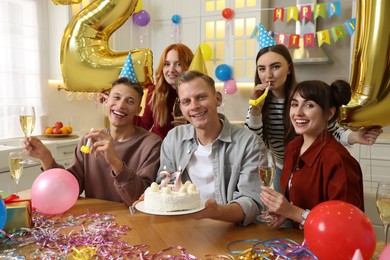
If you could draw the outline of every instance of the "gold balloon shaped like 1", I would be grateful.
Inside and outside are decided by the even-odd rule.
[[[61,44],[60,64],[64,83],[64,89],[71,91],[96,92],[100,92],[111,88],[111,83],[117,79],[125,62],[129,52],[115,52],[109,48],[109,38],[115,30],[122,26],[125,22],[133,13],[138,0],[96,0],[83,9],[78,15],[73,18],[67,26],[64,33]],[[141,84],[148,84],[153,83],[152,54],[151,49],[135,49],[130,51],[137,80]]]
[[[385,126],[390,125],[390,118],[389,114],[390,108],[390,85],[389,87],[390,59],[389,43],[390,35],[390,18],[389,14],[390,10],[390,1],[384,0],[358,0],[357,5],[356,27],[351,72],[351,78],[352,96],[351,100],[347,106],[343,108],[339,122],[346,125],[353,127]]]

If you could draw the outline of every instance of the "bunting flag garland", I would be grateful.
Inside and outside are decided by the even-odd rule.
[[[332,36],[335,42],[337,42],[339,38],[345,39],[343,38],[345,38],[345,33],[343,28],[342,25],[337,25],[330,29]]]
[[[340,39],[345,39],[348,33],[351,37],[354,32],[356,27],[356,18],[353,18],[343,23],[335,26],[329,29],[325,29],[320,31],[312,32],[299,35],[300,34],[273,33],[272,35],[259,23],[254,29],[250,38],[256,38],[259,44],[260,49],[269,46],[277,44],[282,44],[289,48],[300,48],[302,43],[304,48],[309,47],[315,47],[315,41],[320,48],[323,44],[331,45],[331,37],[335,43]],[[314,4],[301,5],[297,6],[279,7],[273,9],[273,23],[278,21],[283,22],[289,22],[293,20],[297,22],[313,22],[320,17],[324,19],[328,19],[335,15],[340,16],[341,14],[341,6],[340,1],[333,1],[333,2]]]
[[[309,34],[305,34],[304,37],[304,48],[311,46],[314,47],[314,33],[307,33]]]
[[[286,12],[287,17],[286,21],[288,22],[291,20],[298,21],[298,20],[302,22],[303,20],[310,21],[319,17],[325,18],[330,18],[334,15],[340,16],[341,12],[341,6],[340,1],[334,1],[334,2],[314,4],[303,5],[299,7],[299,11],[297,6],[291,6],[284,8],[282,7],[278,7],[274,9],[273,18],[274,22],[278,20],[284,23],[284,16]],[[287,10],[285,13],[286,8]]]
[[[279,44],[287,45],[286,44],[287,35],[282,33],[279,33],[277,36],[276,42]]]
[[[341,15],[341,11],[340,2],[332,2],[328,4],[328,18],[332,17],[335,14],[339,16]]]
[[[274,22],[278,19],[280,19],[283,23],[284,19],[284,8],[275,8],[274,11]]]
[[[312,12],[311,5],[303,5],[305,6],[301,6],[300,18],[301,22],[303,19],[312,20]]]
[[[317,34],[318,46],[321,47],[323,43],[328,43],[326,44],[330,45],[330,41],[329,30],[321,30],[323,31],[318,31]]]
[[[287,21],[288,23],[291,19],[295,19],[293,20],[298,21],[298,10],[297,6],[291,6],[293,7],[288,7],[287,10]]]
[[[130,78],[131,82],[136,83],[138,83],[135,73],[132,60],[131,53],[129,53],[124,65],[119,76],[120,77],[126,77]]]
[[[252,33],[251,38],[256,38],[259,43],[260,49],[269,46],[277,44],[282,44],[289,48],[299,48],[300,40],[303,37],[303,47],[313,47],[316,40],[319,47],[325,43],[329,45],[331,44],[331,37],[335,43],[340,39],[345,39],[347,32],[351,37],[354,32],[356,27],[356,18],[353,18],[341,24],[337,25],[331,28],[311,33],[306,33],[302,35],[296,34],[275,33],[275,40],[270,34],[270,32],[265,29],[261,23],[256,26]]]
[[[353,18],[344,23],[345,26],[350,36],[351,35],[352,35],[355,30],[356,26],[356,18]]]
[[[296,34],[291,34],[289,38],[289,41],[288,48],[293,48],[291,47],[299,48],[300,35]]]
[[[321,17],[325,19],[326,17],[326,4],[319,4],[315,5],[314,15],[314,19],[318,19],[316,18]]]

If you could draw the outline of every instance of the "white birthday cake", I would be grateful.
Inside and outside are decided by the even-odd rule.
[[[167,180],[159,185],[155,182],[151,184],[151,186],[147,188],[144,194],[144,202],[145,208],[150,210],[166,212],[179,211],[189,210],[194,209],[200,207],[200,195],[199,191],[195,185],[188,181],[184,184],[181,181],[180,175],[176,177],[175,184],[171,185],[167,184]]]

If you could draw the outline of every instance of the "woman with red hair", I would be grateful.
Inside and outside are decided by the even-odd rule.
[[[157,68],[155,74],[155,85],[150,87],[149,87],[146,99],[146,103],[142,117],[137,115],[134,119],[134,124],[149,130],[164,139],[169,130],[174,127],[173,121],[174,121],[173,113],[173,108],[177,99],[176,86],[176,77],[183,72],[188,70],[194,56],[191,50],[184,44],[176,43],[178,44],[172,44],[165,48],[162,54]]]

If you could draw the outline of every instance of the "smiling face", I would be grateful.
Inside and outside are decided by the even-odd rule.
[[[289,113],[292,124],[297,134],[303,134],[305,139],[310,140],[313,142],[327,127],[328,122],[332,117],[334,113],[334,109],[331,109],[326,115],[321,107],[317,103],[312,100],[308,100],[303,98],[297,91],[293,97],[291,101],[290,111]]]
[[[178,50],[172,49],[167,54],[164,62],[163,73],[165,81],[173,87],[175,88],[176,81],[177,77],[183,70],[179,60]]]
[[[111,90],[107,100],[106,101],[106,113],[109,119],[111,125],[116,127],[133,125],[132,124],[134,116],[138,114],[141,110],[140,104],[141,100],[140,94],[132,87],[128,86],[124,84],[119,84],[114,86]]]
[[[257,73],[262,83],[271,83],[269,90],[273,93],[276,98],[285,98],[284,93],[284,88],[286,81],[287,77],[290,73],[289,65],[286,59],[281,55],[275,52],[266,52],[258,58],[256,65],[257,67]]]
[[[207,84],[206,81],[201,78],[195,78],[193,80],[181,83],[178,88],[178,94],[180,101],[180,107],[183,114],[188,121],[198,130],[205,130],[213,132],[218,128],[219,122],[217,107],[222,103],[222,97],[220,93],[213,91],[212,87]]]

